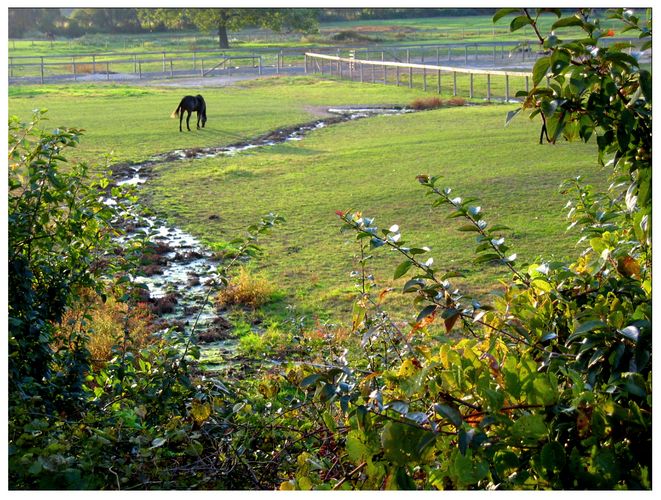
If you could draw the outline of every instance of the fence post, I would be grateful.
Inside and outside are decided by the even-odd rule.
[[[509,75],[505,75],[505,78],[506,102],[509,102]]]
[[[139,79],[142,79],[142,71],[141,67],[142,63],[140,61],[138,64]]]
[[[529,92],[529,78],[527,75],[525,78],[526,92]]]
[[[307,74],[308,70],[308,58],[307,54],[305,54],[304,59],[304,73]]]
[[[200,62],[201,66],[201,76],[204,77],[204,61],[202,58]]]
[[[262,55],[258,56],[258,73],[261,77],[262,74]]]
[[[421,63],[424,64],[425,60],[425,55],[423,46],[421,44],[420,48],[421,54]]]
[[[423,68],[423,91],[426,91],[427,89],[426,69],[427,68]]]
[[[437,89],[439,96],[441,93],[441,70],[438,70],[437,74],[438,78],[437,85]]]
[[[171,58],[170,61],[170,78],[173,78],[173,62]]]
[[[412,88],[413,72],[413,70],[410,66],[409,68],[409,88]]]
[[[400,84],[400,70],[398,65],[396,68],[396,83],[398,87]]]
[[[457,73],[455,72],[453,72],[453,96],[457,96]]]
[[[489,74],[487,74],[487,101],[491,102],[491,75]]]
[[[472,73],[471,72],[469,76],[470,78],[470,84],[469,97],[472,98],[474,97],[474,74]]]
[[[44,58],[42,55],[41,60],[40,68],[41,82],[43,85],[44,81]]]

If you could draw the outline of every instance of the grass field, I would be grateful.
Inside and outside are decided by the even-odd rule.
[[[427,44],[527,40],[536,39],[530,27],[526,27],[514,33],[509,32],[510,15],[494,24],[491,16],[467,16],[355,21],[320,23],[318,34],[304,35],[298,33],[280,34],[264,30],[244,30],[230,34],[232,49],[292,48],[322,44],[334,45],[351,44],[358,42],[390,44],[423,43]],[[102,34],[88,35],[72,40],[59,39],[52,42],[44,40],[11,40],[8,45],[9,57],[105,53],[128,53],[164,50],[218,49],[217,38],[211,33],[190,32],[171,34]],[[557,19],[552,14],[541,17],[540,25],[546,30]],[[572,33],[571,29],[563,29],[563,36]],[[610,27],[610,22],[606,20],[603,25]],[[357,38],[351,39],[351,33],[356,34]]]
[[[478,196],[488,221],[512,227],[505,235],[522,262],[532,262],[538,254],[548,257],[574,254],[575,235],[566,235],[562,208],[566,201],[556,190],[562,180],[579,174],[595,182],[602,177],[595,164],[595,145],[578,144],[538,145],[538,124],[521,117],[505,128],[505,114],[515,105],[493,105],[442,109],[398,116],[369,118],[317,130],[301,141],[253,150],[237,156],[165,164],[158,168],[159,176],[143,188],[155,210],[218,249],[270,210],[283,215],[288,221],[264,240],[265,256],[251,264],[271,279],[287,298],[274,309],[290,304],[325,319],[346,310],[353,296],[352,261],[357,248],[349,236],[340,234],[336,210],[359,209],[385,227],[398,223],[410,244],[430,246],[438,269],[464,271],[468,276],[462,286],[481,294],[497,286],[498,268],[477,269],[472,263],[474,246],[472,238],[456,231],[457,221],[447,219],[444,209],[433,209],[414,177],[421,173],[440,174],[458,196]],[[311,120],[314,106],[408,104],[423,93],[409,88],[298,78],[280,78],[219,89],[201,89],[209,104],[209,122],[203,131],[178,133],[178,123],[168,117],[184,90],[108,86],[25,88],[10,88],[9,111],[26,120],[34,107],[48,107],[51,125],[86,128],[86,133],[76,156],[94,163],[113,149],[116,160],[141,160],[153,154],[178,148],[227,144],[251,138],[272,129]],[[372,262],[378,283],[390,286],[396,258],[381,251]],[[401,308],[402,299],[394,299],[395,308]]]

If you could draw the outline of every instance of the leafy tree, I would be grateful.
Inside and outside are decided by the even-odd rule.
[[[9,37],[21,37],[30,32],[38,31],[41,32],[54,32],[55,24],[61,17],[60,8],[10,8],[8,11],[8,31]]]
[[[136,9],[124,8],[80,8],[74,10],[71,15],[72,21],[85,31],[105,33],[134,33],[143,30],[137,16]]]
[[[185,23],[191,23],[203,31],[216,31],[218,35],[220,48],[229,48],[228,32],[248,26],[257,26],[271,29],[275,31],[292,30],[311,32],[317,30],[317,22],[313,9],[273,9],[225,8],[203,9],[138,9],[138,16],[144,27],[156,24],[163,24],[169,27],[179,27]]]

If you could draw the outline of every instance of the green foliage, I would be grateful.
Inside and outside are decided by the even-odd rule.
[[[575,179],[563,184],[562,191],[573,198],[568,205],[571,228],[579,229],[583,254],[573,262],[540,261],[520,268],[505,241],[505,226],[490,226],[476,200],[450,196],[451,189],[440,187],[440,177],[417,176],[435,206],[450,206],[450,217],[467,221],[458,230],[476,235],[476,261],[505,266],[512,276],[488,307],[463,295],[448,281],[455,273],[443,274],[426,254],[429,249],[405,243],[399,226],[382,229],[362,213],[338,212],[346,230],[354,232],[360,248],[362,285],[352,320],[355,334],[362,338],[362,353],[331,370],[320,370],[300,382],[301,388],[315,388],[309,397],[342,416],[332,424],[321,419],[338,440],[342,440],[349,463],[342,477],[320,480],[322,475],[309,474],[311,484],[330,484],[332,488],[543,489],[651,489],[651,246],[648,215],[652,205],[645,186],[651,167],[650,157],[634,156],[642,143],[647,144],[652,106],[642,89],[645,78],[631,59],[617,56],[623,47],[587,50],[598,38],[584,11],[577,17],[556,23],[557,28],[580,25],[592,37],[551,47],[551,60],[563,61],[562,51],[576,50],[564,64],[556,64],[551,75],[560,85],[530,90],[523,106],[536,105],[555,141],[577,116],[591,116],[580,137],[585,140],[598,133],[599,158],[614,169],[609,191],[601,193]],[[406,332],[386,315],[374,295],[376,286],[366,278],[370,252],[389,249],[402,257],[393,278],[405,280],[401,292],[414,296],[415,315]],[[593,83],[570,103],[576,88],[566,85],[563,74],[574,72],[577,66]],[[631,14],[617,10],[612,14],[630,29],[637,29],[638,20]],[[525,25],[537,26],[526,10],[510,24],[513,30]],[[621,100],[620,114],[598,107],[608,100]],[[464,337],[458,342],[439,334],[439,327],[448,335]]]
[[[60,322],[66,309],[82,289],[91,288],[102,294],[105,284],[99,279],[102,273],[111,273],[119,261],[111,262],[104,257],[113,233],[109,223],[118,208],[103,204],[104,192],[108,187],[108,180],[102,177],[86,181],[87,165],[79,164],[63,171],[59,165],[65,161],[64,152],[78,143],[80,131],[74,130],[56,130],[50,133],[37,130],[36,126],[43,116],[38,110],[32,123],[22,124],[13,116],[9,123],[8,233],[9,380],[10,393],[31,397],[41,393],[45,380],[50,393],[59,395],[49,402],[58,406],[71,407],[82,392],[82,378],[87,362],[85,339],[74,332],[67,339],[56,339],[55,325]],[[113,187],[113,193],[121,198],[119,191]]]

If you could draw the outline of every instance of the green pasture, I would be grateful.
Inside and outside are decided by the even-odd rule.
[[[47,108],[48,126],[82,128],[85,133],[80,145],[73,153],[74,158],[98,164],[110,153],[114,162],[145,160],[153,154],[184,148],[226,145],[244,141],[275,129],[307,122],[318,118],[314,107],[355,104],[366,105],[405,105],[417,98],[429,95],[419,90],[380,85],[366,85],[337,82],[312,78],[293,78],[281,77],[223,87],[182,89],[126,86],[119,84],[75,84],[67,86],[13,86],[9,88],[9,115],[16,115],[23,121],[29,121],[34,109]],[[208,121],[205,129],[191,132],[178,132],[178,119],[171,119],[170,115],[185,94],[203,93],[208,107]],[[193,113],[191,123],[196,119]]]
[[[340,234],[336,210],[359,210],[385,228],[398,223],[410,245],[428,245],[439,269],[466,272],[465,289],[480,294],[497,287],[498,269],[474,267],[474,238],[457,231],[458,221],[447,219],[447,209],[433,209],[415,178],[418,174],[444,175],[443,186],[452,187],[457,196],[478,196],[488,221],[512,227],[505,235],[522,262],[533,262],[536,256],[557,257],[577,253],[573,245],[577,236],[565,234],[563,206],[567,201],[556,189],[563,179],[581,174],[592,180],[598,180],[594,145],[560,144],[552,147],[537,145],[538,129],[524,118],[504,129],[504,115],[512,106],[450,108],[392,117],[374,117],[318,130],[299,142],[292,142],[236,156],[164,165],[158,169],[160,175],[149,188],[153,206],[213,246],[233,238],[249,222],[272,210],[286,217],[287,223],[266,239],[266,256],[254,264],[282,288],[294,303],[314,312],[347,311],[355,292],[350,272],[356,268],[355,257],[359,250],[351,236]],[[381,250],[370,264],[380,286],[398,286],[390,280],[398,260],[394,254]]]
[[[600,183],[605,175],[596,167],[595,145],[575,143],[539,146],[539,124],[521,116],[505,128],[505,115],[515,104],[448,108],[396,116],[367,118],[319,129],[301,140],[247,151],[235,156],[164,164],[156,169],[159,175],[142,189],[148,201],[158,212],[218,250],[269,211],[283,215],[288,222],[263,240],[266,255],[250,264],[277,284],[286,298],[274,307],[276,313],[289,303],[312,316],[336,318],[350,307],[354,289],[350,272],[356,268],[354,258],[359,249],[350,235],[340,233],[336,210],[358,209],[384,227],[399,223],[404,238],[413,245],[428,245],[438,269],[463,271],[468,277],[457,282],[468,291],[481,294],[498,286],[499,268],[473,266],[474,237],[457,231],[458,223],[442,208],[433,209],[415,178],[418,174],[443,175],[443,186],[451,187],[457,196],[478,196],[487,221],[512,227],[504,234],[521,263],[533,262],[538,255],[560,257],[576,253],[574,234],[566,234],[563,207],[567,200],[556,190],[562,180],[579,175]],[[157,153],[179,148],[231,144],[252,138],[270,130],[311,120],[317,107],[345,105],[404,105],[428,93],[403,87],[363,84],[305,77],[258,80],[227,88],[177,89],[110,86],[28,87],[10,88],[9,111],[27,121],[31,109],[47,107],[51,126],[81,127],[87,130],[75,156],[96,164],[112,150],[116,161],[138,161]],[[210,109],[206,130],[178,133],[178,123],[168,117],[184,93],[204,93]],[[371,262],[377,282],[383,286],[398,286],[390,280],[398,258],[381,250]],[[396,298],[392,305],[398,310],[406,299]]]
[[[387,44],[393,45],[411,43],[452,43],[531,40],[537,39],[529,26],[512,33],[508,32],[511,15],[493,24],[491,16],[468,16],[355,21],[321,23],[318,34],[309,35],[276,33],[265,30],[246,30],[230,33],[232,49],[296,48],[318,45],[355,45],[359,42]],[[136,53],[150,51],[190,51],[194,49],[218,49],[218,43],[214,33],[190,32],[172,33],[120,34],[92,34],[69,40],[59,38],[53,41],[41,40],[10,40],[8,44],[8,57],[29,56],[55,56],[112,53]],[[548,31],[557,17],[547,14],[542,17],[540,25]],[[339,33],[354,32],[358,34],[357,38],[336,38]],[[569,36],[573,33],[572,28],[563,28],[562,35]],[[604,20],[604,26],[610,27],[610,21]]]

